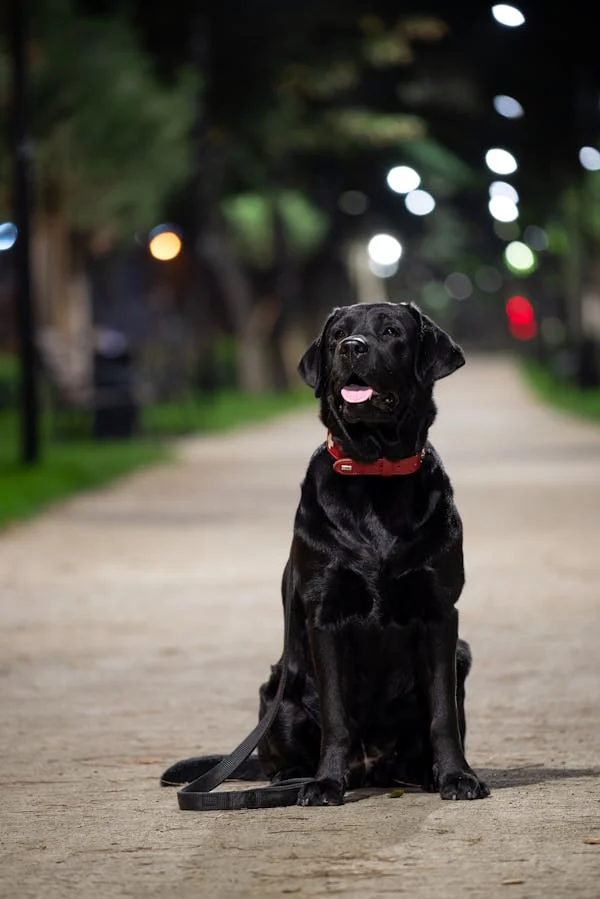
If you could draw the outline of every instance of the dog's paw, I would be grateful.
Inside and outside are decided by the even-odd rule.
[[[315,780],[303,785],[299,793],[297,804],[301,806],[318,806],[339,805],[343,804],[343,785],[334,784],[332,781],[317,781]]]
[[[439,779],[439,790],[441,798],[445,800],[468,800],[481,799],[490,795],[490,791],[486,784],[481,780],[471,771],[459,771],[441,775]]]

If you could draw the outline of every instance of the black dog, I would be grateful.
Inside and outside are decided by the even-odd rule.
[[[259,746],[260,768],[250,760],[237,776],[265,775],[274,782],[297,777],[315,778],[300,789],[300,805],[340,804],[347,787],[412,783],[439,790],[443,799],[473,799],[487,797],[489,790],[468,765],[463,750],[465,733],[464,686],[471,662],[469,646],[458,638],[458,616],[455,606],[464,585],[461,523],[441,460],[427,439],[436,411],[432,396],[434,382],[465,364],[462,352],[446,333],[412,305],[379,303],[357,305],[333,310],[321,334],[301,360],[298,372],[321,400],[321,419],[330,434],[310,460],[296,517],[291,552],[284,574],[283,591],[291,591],[291,646],[284,700],[273,725]],[[206,759],[190,759],[171,770],[171,782],[190,780],[206,769]],[[275,695],[281,672],[281,660],[260,690],[260,715],[264,715]]]

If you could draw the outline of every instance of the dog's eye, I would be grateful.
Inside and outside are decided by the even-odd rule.
[[[390,326],[388,326],[382,331],[382,336],[388,337],[389,336],[396,336],[398,335],[398,331],[394,328]]]
[[[346,337],[346,333],[344,329],[338,328],[340,329],[335,330],[332,335],[334,339],[334,340],[338,341]]]

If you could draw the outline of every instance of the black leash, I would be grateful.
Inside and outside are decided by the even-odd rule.
[[[182,788],[177,794],[180,809],[202,811],[268,808],[295,805],[302,786],[314,778],[297,778],[286,780],[261,788],[213,793],[214,789],[226,780],[232,777],[257,746],[273,724],[282,702],[286,683],[289,664],[292,590],[289,582],[286,587],[284,605],[284,644],[280,678],[276,694],[270,708],[248,736],[227,756],[211,769]]]

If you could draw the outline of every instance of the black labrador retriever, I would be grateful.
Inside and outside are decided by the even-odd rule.
[[[442,799],[477,799],[490,795],[487,787],[471,769],[465,758],[465,680],[472,662],[468,645],[458,638],[458,614],[455,608],[464,584],[462,528],[448,477],[427,435],[437,413],[432,396],[434,383],[464,365],[464,355],[453,339],[412,304],[373,303],[335,309],[299,364],[299,374],[321,400],[320,418],[328,431],[327,441],[313,455],[302,487],[290,555],[283,577],[284,598],[291,591],[291,639],[285,695],[273,725],[258,747],[260,767],[247,762],[244,776],[264,775],[274,783],[292,778],[313,778],[299,790],[299,805],[341,804],[346,788],[414,784],[440,792]],[[260,691],[260,713],[263,717],[274,699],[281,674],[281,659]],[[207,767],[200,758],[175,765],[177,782],[191,780]]]

